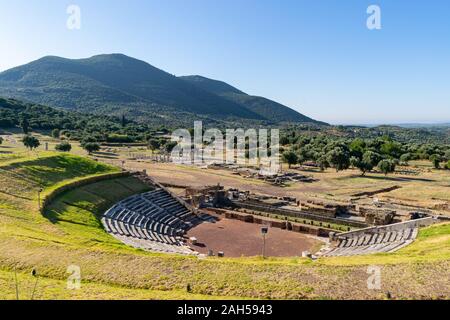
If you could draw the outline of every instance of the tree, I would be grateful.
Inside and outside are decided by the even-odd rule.
[[[56,128],[52,130],[51,134],[53,138],[58,139],[60,138],[60,130]]]
[[[357,168],[362,170],[364,175],[365,170],[364,172],[362,169],[362,161],[359,157],[355,156],[351,156],[353,157],[350,157],[350,164],[353,168]]]
[[[357,168],[362,172],[362,176],[363,176],[367,173],[366,172],[370,171],[378,164],[380,157],[378,154],[372,151],[368,151],[363,154],[362,159],[361,159],[357,157],[352,157],[350,158],[350,162],[352,166]]]
[[[390,159],[383,159],[385,160],[381,160],[378,164],[378,167],[382,173],[383,172],[387,177],[387,174],[395,172],[396,165],[394,161]]]
[[[282,136],[280,139],[279,143],[281,144],[279,145],[285,146],[290,144],[289,138],[286,136]]]
[[[22,140],[22,142],[26,148],[30,149],[31,151],[34,149],[35,149],[40,146],[40,141],[35,137],[30,135],[26,135]]]
[[[98,141],[95,137],[91,136],[84,136],[81,141],[81,146],[84,147],[82,146],[88,143],[96,143]]]
[[[0,137],[0,146],[3,142],[3,137]]]
[[[440,168],[440,162],[442,161],[442,157],[438,154],[434,154],[430,156],[430,160],[435,168],[438,169]]]
[[[342,147],[338,146],[339,147],[336,147],[327,154],[327,160],[331,166],[332,165],[336,170],[336,172],[343,170],[348,169],[350,165],[350,159],[349,152]]]
[[[170,132],[164,125],[163,125],[159,127],[157,131],[162,132],[160,133],[166,134]]]
[[[388,156],[393,158],[397,158],[397,159],[402,155],[403,151],[402,149],[403,149],[401,144],[397,142],[395,142],[390,139],[383,144],[380,149],[381,153]]]
[[[349,147],[352,155],[361,159],[363,155],[366,148],[366,143],[363,139],[357,138],[351,142]]]
[[[92,142],[87,142],[89,143],[82,144],[82,148],[87,151],[89,155],[93,152],[96,152],[100,150],[100,145],[98,143]]]
[[[357,157],[351,157],[350,162],[353,166],[357,168],[362,172],[362,176],[363,176],[368,172],[372,170],[379,162],[381,158],[381,157],[378,153],[371,151],[367,151],[363,154],[362,159],[361,159]]]
[[[400,156],[400,160],[401,164],[406,165],[408,165],[409,161],[413,160],[412,159],[412,155],[409,153],[405,153]]]
[[[310,145],[306,145],[302,147],[297,151],[297,163],[302,164],[307,161],[310,160],[311,160],[311,154],[310,149],[311,149]]]
[[[351,165],[356,168],[357,168],[362,172],[362,176],[365,176],[366,172],[370,171],[373,169],[374,165],[372,165],[370,161],[368,161],[365,159],[360,159],[357,157],[351,157],[350,160]]]
[[[329,164],[327,160],[327,156],[326,155],[322,153],[323,154],[319,154],[317,160],[317,164],[319,167],[321,171],[325,171],[325,169],[329,168],[330,165]]]
[[[70,139],[72,135],[70,131],[66,130],[62,130],[61,132],[60,130],[60,137],[62,137]]]
[[[110,134],[106,137],[106,141],[112,143],[129,143],[134,142],[134,139],[131,137],[127,135],[119,134]]]
[[[20,125],[24,134],[27,135],[28,135],[30,130],[29,130],[30,128],[29,123],[26,117],[23,117],[21,121]]]
[[[450,161],[450,150],[447,150],[445,153],[444,157],[446,161]]]
[[[160,148],[161,145],[159,140],[155,139],[150,139],[148,142],[148,146],[152,151],[152,153],[156,150]]]
[[[286,151],[288,152],[284,152],[282,156],[284,162],[288,163],[290,169],[292,164],[296,164],[298,160],[298,158],[297,154],[292,151]]]
[[[67,142],[62,142],[62,143],[55,146],[55,150],[63,152],[70,152],[72,148],[71,144]]]
[[[366,151],[363,156],[363,161],[367,163],[367,164],[373,168],[369,169],[371,170],[378,164],[381,159],[381,155],[375,152],[371,151]]]
[[[167,153],[171,153],[173,149],[173,147],[174,149],[176,145],[177,147],[177,142],[173,141],[170,141],[165,144],[165,150]]]

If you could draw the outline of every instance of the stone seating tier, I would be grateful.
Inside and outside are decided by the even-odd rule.
[[[121,241],[128,245],[146,250],[158,252],[186,254],[196,254],[189,247],[184,244],[183,236],[188,230],[203,221],[184,206],[168,192],[162,189],[158,189],[150,192],[130,197],[118,203],[104,214],[102,221],[106,231]]]

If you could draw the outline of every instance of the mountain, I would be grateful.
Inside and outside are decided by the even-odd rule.
[[[196,75],[190,76],[182,76],[179,78],[191,83],[196,86],[197,86],[206,91],[213,93],[217,95],[236,94],[241,94],[245,95],[245,93],[234,87],[222,81],[210,79],[202,76]]]
[[[281,122],[320,123],[288,107],[276,102],[263,97],[249,95],[226,83],[221,81],[211,79],[197,75],[192,76],[184,76],[180,78],[204,90],[222,97],[230,101],[244,106],[251,111],[267,119],[270,119],[275,122]]]
[[[120,54],[100,55],[85,59],[69,59],[52,56],[48,56],[27,64],[0,73],[0,96],[25,100],[30,102],[85,112],[118,115],[123,114],[141,121],[149,121],[163,124],[191,122],[196,119],[212,122],[225,121],[264,123],[276,123],[281,121],[302,122],[317,122],[284,106],[263,98],[249,96],[242,92],[224,83],[207,79],[196,81],[191,77],[179,78],[142,61]]]

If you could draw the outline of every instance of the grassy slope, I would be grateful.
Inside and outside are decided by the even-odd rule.
[[[135,289],[130,289],[93,283],[84,283],[79,290],[67,290],[67,281],[39,277],[34,296],[34,300],[103,300],[114,299],[127,300],[127,299],[138,300],[177,299],[178,300],[223,299],[223,297],[211,296],[196,294],[190,294],[181,290],[166,291]],[[31,274],[19,273],[15,274],[14,272],[0,270],[0,293],[1,291],[0,300],[11,300],[16,299],[15,282],[15,277],[17,274],[17,278],[20,300],[27,300],[31,298],[36,280]],[[235,297],[225,297],[231,299]]]
[[[82,187],[64,194],[51,204],[45,212],[45,216],[51,221],[56,223],[60,229],[66,233],[66,241],[68,240],[72,243],[106,248],[110,247],[117,248],[124,247],[121,243],[117,241],[104,231],[99,217],[103,213],[117,202],[134,194],[148,191],[150,189],[134,177],[126,177],[100,182]]]
[[[33,186],[37,183],[44,185],[47,192],[54,185],[95,174],[112,172],[116,169],[77,157],[47,153],[37,158],[32,156],[0,162],[0,179],[9,183],[2,183],[0,193],[0,268],[2,272],[0,278],[0,298],[11,298],[11,290],[6,279],[11,277],[11,270],[15,267],[23,274],[35,267],[48,285],[40,290],[41,298],[153,298],[196,298],[226,296],[269,298],[383,298],[383,292],[388,289],[395,297],[450,297],[448,283],[442,282],[442,275],[448,273],[450,256],[449,250],[448,225],[432,227],[421,232],[420,239],[397,254],[347,258],[325,259],[314,263],[300,258],[263,260],[259,258],[199,260],[195,258],[154,254],[126,247],[104,232],[97,218],[110,204],[130,194],[143,191],[144,187],[131,178],[123,178],[109,183],[103,182],[66,193],[53,204],[47,214],[55,223],[38,213]],[[81,266],[83,285],[82,290],[73,294],[61,287],[67,277],[66,270],[71,263]],[[367,290],[367,264],[383,265],[383,291]],[[183,294],[188,282],[192,287],[194,296]],[[30,283],[25,273],[24,281]]]

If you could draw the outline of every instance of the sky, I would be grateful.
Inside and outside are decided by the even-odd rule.
[[[88,0],[0,0],[0,71],[50,55],[72,58],[84,58],[103,53],[121,53],[140,59],[177,76],[196,74],[224,81],[250,94],[270,98],[313,118],[335,124],[434,123],[450,122],[450,0],[387,0],[344,0]],[[68,5],[76,5],[81,9],[81,29],[68,29]],[[367,26],[369,5],[377,5],[380,9],[381,29],[370,30]]]

